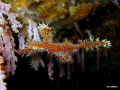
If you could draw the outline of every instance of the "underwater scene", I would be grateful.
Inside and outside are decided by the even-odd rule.
[[[120,90],[120,37],[120,0],[0,0],[0,90],[66,90],[85,90],[89,89],[94,90],[106,90],[113,89]]]

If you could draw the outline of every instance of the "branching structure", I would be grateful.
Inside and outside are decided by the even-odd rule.
[[[70,79],[70,64],[74,62],[74,58],[71,56],[75,53],[76,56],[78,61],[77,63],[81,62],[82,72],[84,72],[84,49],[87,51],[97,49],[97,59],[99,62],[100,52],[99,47],[110,48],[111,46],[111,42],[106,40],[106,39],[100,41],[99,38],[94,39],[93,36],[90,36],[89,39],[83,40],[78,40],[78,43],[74,44],[66,39],[63,43],[57,42],[58,43],[53,42],[53,39],[52,28],[45,24],[41,24],[37,25],[37,23],[33,21],[33,19],[29,16],[27,12],[23,10],[25,16],[25,20],[28,25],[27,30],[22,31],[21,29],[20,34],[18,28],[21,28],[22,26],[18,20],[15,18],[19,15],[18,14],[11,12],[10,9],[11,5],[9,4],[4,3],[0,1],[0,90],[7,90],[5,85],[7,84],[2,81],[6,78],[5,77],[4,75],[6,71],[7,78],[11,72],[12,75],[15,74],[16,67],[17,67],[15,62],[19,61],[18,60],[14,53],[15,52],[19,54],[25,55],[25,54],[29,55],[32,59],[31,66],[35,68],[35,70],[37,70],[39,66],[39,62],[43,67],[45,67],[44,60],[42,60],[42,56],[41,52],[46,51],[49,58],[49,61],[47,66],[48,68],[48,73],[49,79],[53,80],[52,74],[54,73],[53,68],[55,63],[52,55],[55,55],[58,59],[59,62],[58,65],[60,73],[59,72],[59,77],[61,77],[65,75],[64,69],[62,63],[67,63],[67,69],[68,77],[66,78]],[[64,5],[66,4],[61,2],[65,0],[61,0],[59,7],[58,7],[56,3],[50,3],[54,1],[55,0],[45,0],[41,0],[39,1],[44,1],[42,2],[37,10],[41,14],[41,18],[49,21],[46,23],[49,23],[56,18],[60,18],[58,20],[64,19],[63,15],[67,15],[68,11],[66,6]],[[65,25],[84,18],[85,17],[95,8],[99,6],[99,3],[95,2],[92,6],[92,4],[85,5],[87,4],[82,4],[78,7],[72,6],[69,11],[70,13],[70,17],[66,19],[61,21],[60,25]],[[18,35],[19,41],[19,50],[15,50],[14,48],[15,44],[14,41],[13,32],[12,31],[16,32],[14,33],[19,33]],[[56,5],[54,6],[55,8],[54,9],[58,8],[56,15],[54,15],[54,11],[53,9],[51,14],[51,9],[48,8],[53,6],[51,5]],[[21,0],[20,5],[25,8],[28,8],[26,4],[26,7]],[[13,6],[15,4],[19,6],[19,4],[16,4],[18,2],[17,0],[13,0]],[[3,64],[4,60],[5,62],[6,69],[5,70]],[[44,12],[43,6],[47,10]],[[83,12],[78,12],[78,10],[85,11]],[[82,47],[81,54],[80,56],[80,50]],[[79,27],[75,24],[77,28]],[[27,41],[24,39],[27,38]],[[49,3],[46,1],[50,1]],[[47,7],[46,3],[48,3]],[[62,7],[61,9],[61,5],[62,3]],[[62,8],[65,7],[67,9]],[[72,10],[76,9],[75,10],[75,11]],[[60,11],[63,10],[63,12]],[[46,12],[48,11],[49,13]],[[27,37],[26,35],[27,32]]]
[[[73,44],[69,41],[66,39],[65,42],[61,43],[54,43],[49,41],[48,38],[50,38],[50,35],[52,31],[51,32],[51,28],[44,24],[39,24],[38,29],[40,33],[40,36],[44,38],[43,39],[39,41],[30,41],[28,42],[28,46],[24,49],[17,51],[16,52],[20,54],[26,54],[24,53],[30,54],[32,50],[33,51],[47,51],[49,53],[58,57],[60,62],[69,62],[73,63],[73,60],[70,54],[72,53],[70,52],[76,52],[77,50],[77,49],[81,48],[85,48],[86,50],[87,52],[87,50],[96,48],[98,49],[100,47],[107,47],[107,48],[111,47],[111,45],[110,41],[105,40],[99,41],[99,39],[98,37],[95,41],[91,35],[89,38],[89,40],[81,40],[77,41],[80,43],[76,44]]]
[[[4,57],[0,56],[0,90],[7,90],[6,85],[7,84],[3,82],[5,81],[3,81],[6,77],[5,72],[5,68],[2,64],[4,63],[3,58]]]

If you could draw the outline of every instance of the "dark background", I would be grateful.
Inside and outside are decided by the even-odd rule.
[[[67,80],[67,68],[66,70],[67,65],[65,63],[64,66],[66,73],[66,75],[61,78],[59,78],[59,69],[57,65],[58,63],[55,59],[54,57],[55,65],[53,69],[54,71],[53,78],[54,76],[54,80],[52,81],[49,79],[47,69],[48,59],[45,58],[46,52],[42,57],[45,63],[46,67],[44,68],[40,66],[38,70],[39,71],[36,71],[32,68],[31,67],[28,62],[30,61],[30,57],[28,57],[26,58],[25,56],[21,57],[22,56],[16,54],[18,57],[17,68],[15,75],[11,76],[7,79],[4,81],[7,82],[7,86],[8,90],[34,90],[61,90],[65,89],[70,90],[83,90],[87,89],[96,90],[105,90],[114,89],[112,88],[108,88],[105,86],[118,86],[117,90],[120,90],[120,43],[120,38],[119,40],[120,32],[120,10],[117,6],[112,3],[108,5],[107,5],[104,7],[99,7],[94,13],[96,14],[92,15],[93,14],[90,15],[86,18],[77,22],[82,31],[84,32],[85,27],[86,28],[91,30],[93,35],[96,37],[101,37],[101,39],[107,38],[107,39],[111,41],[112,45],[113,46],[109,49],[108,50],[108,57],[107,59],[104,55],[104,49],[101,49],[101,56],[99,60],[101,62],[99,63],[100,67],[98,71],[96,68],[96,51],[93,51],[85,52],[85,66],[86,66],[84,74],[82,72],[80,66],[80,64],[76,64],[76,63],[73,64],[74,68],[79,67],[79,68],[74,70],[74,73],[71,74],[71,76],[70,80]],[[66,36],[70,37],[72,35],[76,33],[79,35],[77,36],[81,38],[81,37],[79,33],[73,31],[74,26],[66,35],[66,33],[62,35],[63,37]],[[108,22],[113,19],[113,23],[110,23]],[[110,24],[107,25],[103,25],[103,23],[108,23]],[[63,32],[66,30],[57,31],[59,32]],[[88,17],[91,20],[87,21]],[[116,24],[117,21],[117,26],[115,26]],[[75,58],[75,56],[72,57]]]

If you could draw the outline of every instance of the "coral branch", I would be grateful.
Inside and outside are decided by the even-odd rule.
[[[17,58],[14,53],[14,46],[15,46],[14,42],[14,38],[12,36],[12,32],[10,31],[6,32],[0,31],[0,33],[1,41],[0,39],[1,43],[0,47],[1,47],[3,51],[2,50],[2,55],[7,62],[6,65],[7,63],[6,67],[7,65],[7,76],[9,76],[10,71],[12,75],[15,73],[16,67],[15,62],[19,61],[17,59]]]
[[[13,26],[11,26],[13,31],[18,32],[20,31],[16,28],[19,28],[23,26],[20,24],[21,23],[17,21],[16,18],[16,17],[19,15],[12,12],[9,11],[9,10],[11,6],[10,4],[6,4],[2,2],[0,2],[0,20],[1,20],[0,24],[4,26],[5,25],[8,23],[4,20],[3,14],[8,16],[8,20],[11,22],[9,23]]]
[[[33,41],[37,41],[36,42],[40,41],[40,39],[37,27],[36,23],[34,22],[30,19],[28,19],[28,22],[29,24],[27,32],[28,32],[28,36],[29,40],[31,40],[33,36]]]
[[[5,73],[4,66],[2,65],[4,61],[3,62],[3,58],[4,57],[0,56],[0,90],[7,90],[6,85],[7,84],[2,81],[6,78]]]
[[[17,59],[17,58],[14,53],[14,45],[15,47],[14,41],[13,34],[12,36],[12,31],[7,29],[9,28],[9,25],[10,23],[11,25],[12,30],[16,33],[19,32],[18,28],[22,27],[22,26],[19,21],[16,20],[16,17],[19,15],[15,13],[14,13],[10,11],[9,12],[11,5],[9,4],[5,4],[7,3],[0,2],[0,47],[2,51],[1,52],[1,53],[3,57],[5,61],[6,59],[7,72],[7,76],[9,76],[10,71],[12,75],[15,73],[16,67],[15,62],[19,61]],[[9,21],[9,24],[8,22],[6,19],[10,20]]]

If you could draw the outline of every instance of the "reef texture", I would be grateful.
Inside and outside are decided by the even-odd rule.
[[[17,66],[16,64],[19,60],[19,54],[23,56],[26,55],[27,59],[31,58],[30,64],[35,70],[39,70],[40,64],[44,69],[47,66],[48,75],[50,80],[54,80],[53,73],[54,75],[54,67],[58,64],[59,77],[61,78],[67,75],[67,79],[70,80],[72,73],[76,72],[79,74],[83,75],[87,70],[93,72],[97,69],[98,71],[102,69],[108,71],[113,69],[108,65],[113,65],[113,68],[119,68],[120,64],[118,61],[120,59],[119,44],[119,38],[120,32],[119,34],[120,24],[120,11],[119,0],[1,0],[0,3],[0,90],[6,90],[6,83],[3,82],[5,78],[5,73],[7,77],[14,74]],[[79,76],[75,75],[76,84],[79,84]],[[90,63],[97,63],[94,65]],[[94,59],[92,62],[92,58]],[[109,73],[105,73],[105,75],[107,74]],[[89,66],[92,65],[93,67]],[[102,57],[102,62],[101,60]]]

